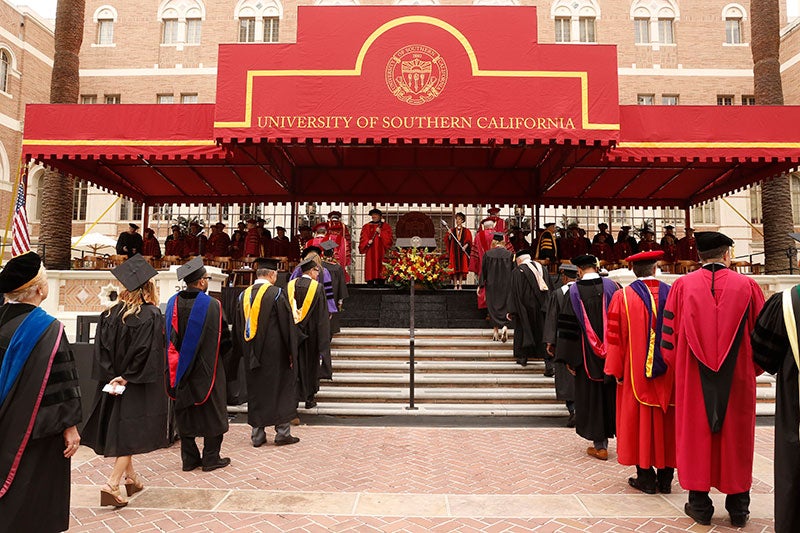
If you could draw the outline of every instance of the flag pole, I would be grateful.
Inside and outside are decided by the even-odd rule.
[[[23,165],[23,158],[21,154],[18,167],[18,171],[16,180],[12,189],[11,200],[11,207],[8,214],[2,243],[2,250],[0,250],[0,265],[2,265],[4,261],[3,256],[7,243],[9,230],[11,226],[16,205],[16,200],[20,183],[27,170],[27,165]]]

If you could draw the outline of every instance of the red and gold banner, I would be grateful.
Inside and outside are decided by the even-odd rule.
[[[297,44],[232,44],[220,46],[215,125],[215,136],[222,139],[315,140],[399,140],[502,141],[609,142],[618,140],[619,126],[616,54],[614,46],[567,44],[538,45],[536,34],[536,7],[494,7],[440,6],[433,8],[385,6],[299,8]]]

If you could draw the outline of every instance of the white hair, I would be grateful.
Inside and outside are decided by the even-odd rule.
[[[491,220],[487,220],[483,222],[484,229],[491,229],[495,227],[495,221]]]
[[[4,294],[4,297],[7,302],[16,303],[24,303],[32,298],[40,287],[46,286],[47,282],[47,279],[44,266],[42,264],[37,274],[30,282],[26,283],[23,287]]]

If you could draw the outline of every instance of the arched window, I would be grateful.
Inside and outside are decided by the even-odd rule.
[[[97,29],[96,44],[105,46],[114,44],[114,25],[117,19],[117,12],[112,6],[101,6],[94,12],[93,19]]]
[[[725,5],[722,11],[722,19],[725,24],[725,44],[744,44],[743,21],[747,19],[745,8],[739,4],[732,4]]]
[[[192,45],[200,44],[202,22],[205,17],[205,5],[199,0],[163,0],[159,6],[158,17],[162,24],[162,44],[181,46],[185,44]]]
[[[555,42],[581,42],[588,43],[597,42],[596,29],[596,21],[600,19],[600,7],[596,0],[556,0],[551,6],[551,17],[554,21]]]
[[[238,23],[239,42],[261,42],[274,43],[279,42],[279,36],[280,20],[283,15],[283,7],[278,0],[239,0],[235,10],[235,19]]]
[[[679,10],[677,4],[674,0],[635,0],[631,6],[630,15],[634,28],[634,43],[639,44],[651,45],[655,47],[661,44],[670,45],[675,43],[675,31],[674,24],[679,18]]]
[[[85,181],[77,178],[74,183],[73,208],[73,221],[85,221],[86,219],[88,195],[88,183]]]
[[[30,220],[40,220],[42,213],[42,192],[44,172],[44,168],[38,165],[29,168],[28,174],[27,201],[27,214]]]
[[[10,59],[10,55],[6,49],[0,47],[0,91],[4,92],[8,92],[8,79],[10,71],[11,60]]]

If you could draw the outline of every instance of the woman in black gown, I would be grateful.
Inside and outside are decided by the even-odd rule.
[[[98,381],[99,387],[92,413],[84,429],[83,442],[99,454],[116,458],[113,469],[107,483],[101,490],[101,505],[120,507],[127,505],[127,500],[120,492],[119,485],[123,475],[127,478],[124,484],[128,497],[143,489],[142,479],[135,473],[132,456],[168,446],[168,401],[164,388],[165,368],[163,318],[159,309],[155,286],[151,279],[157,273],[140,255],[136,255],[111,272],[126,287],[120,294],[120,302],[101,315],[95,339],[93,378]],[[104,386],[125,386],[121,393],[116,389],[103,393]]]

